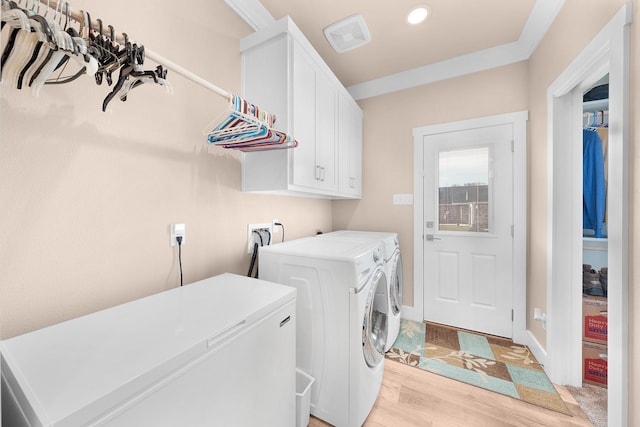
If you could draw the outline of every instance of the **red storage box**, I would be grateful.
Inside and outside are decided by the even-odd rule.
[[[583,383],[591,384],[603,387],[607,387],[608,369],[607,346],[601,344],[585,341],[583,341],[582,359],[583,363]]]
[[[608,328],[607,305],[607,299],[603,297],[587,296],[583,296],[583,340],[594,342],[606,345],[607,343]]]

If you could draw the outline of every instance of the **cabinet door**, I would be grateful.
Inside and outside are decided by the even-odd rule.
[[[337,91],[334,85],[327,77],[322,74],[318,73],[316,77],[317,109],[317,116],[316,165],[316,176],[318,188],[330,190],[337,190],[337,176],[336,127]]]
[[[293,72],[292,91],[293,103],[291,107],[293,120],[292,132],[299,145],[293,151],[292,177],[294,185],[309,187],[316,187],[318,172],[316,166],[316,80],[317,71],[312,61],[300,46],[294,41],[293,48]]]
[[[339,158],[339,192],[358,197],[361,197],[362,185],[361,173],[362,165],[362,113],[360,109],[355,107],[342,95],[340,95],[338,109],[338,136]]]

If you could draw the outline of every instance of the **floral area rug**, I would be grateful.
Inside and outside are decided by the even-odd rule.
[[[479,387],[516,398],[529,403],[569,415],[572,414],[539,364],[526,346],[514,344],[511,340],[489,335],[483,335],[455,328],[427,322],[422,323],[409,320],[401,319],[401,327],[399,335],[393,346],[386,354],[386,358],[406,364]]]

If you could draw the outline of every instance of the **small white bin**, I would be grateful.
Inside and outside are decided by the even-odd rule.
[[[310,411],[310,406],[311,388],[315,379],[300,369],[296,369],[296,427],[307,427],[309,423]]]

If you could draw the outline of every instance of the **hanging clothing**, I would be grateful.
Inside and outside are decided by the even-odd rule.
[[[596,237],[603,237],[602,230],[604,219],[606,199],[606,191],[604,171],[604,160],[602,142],[597,132],[589,129],[583,129],[583,228],[594,230]]]

